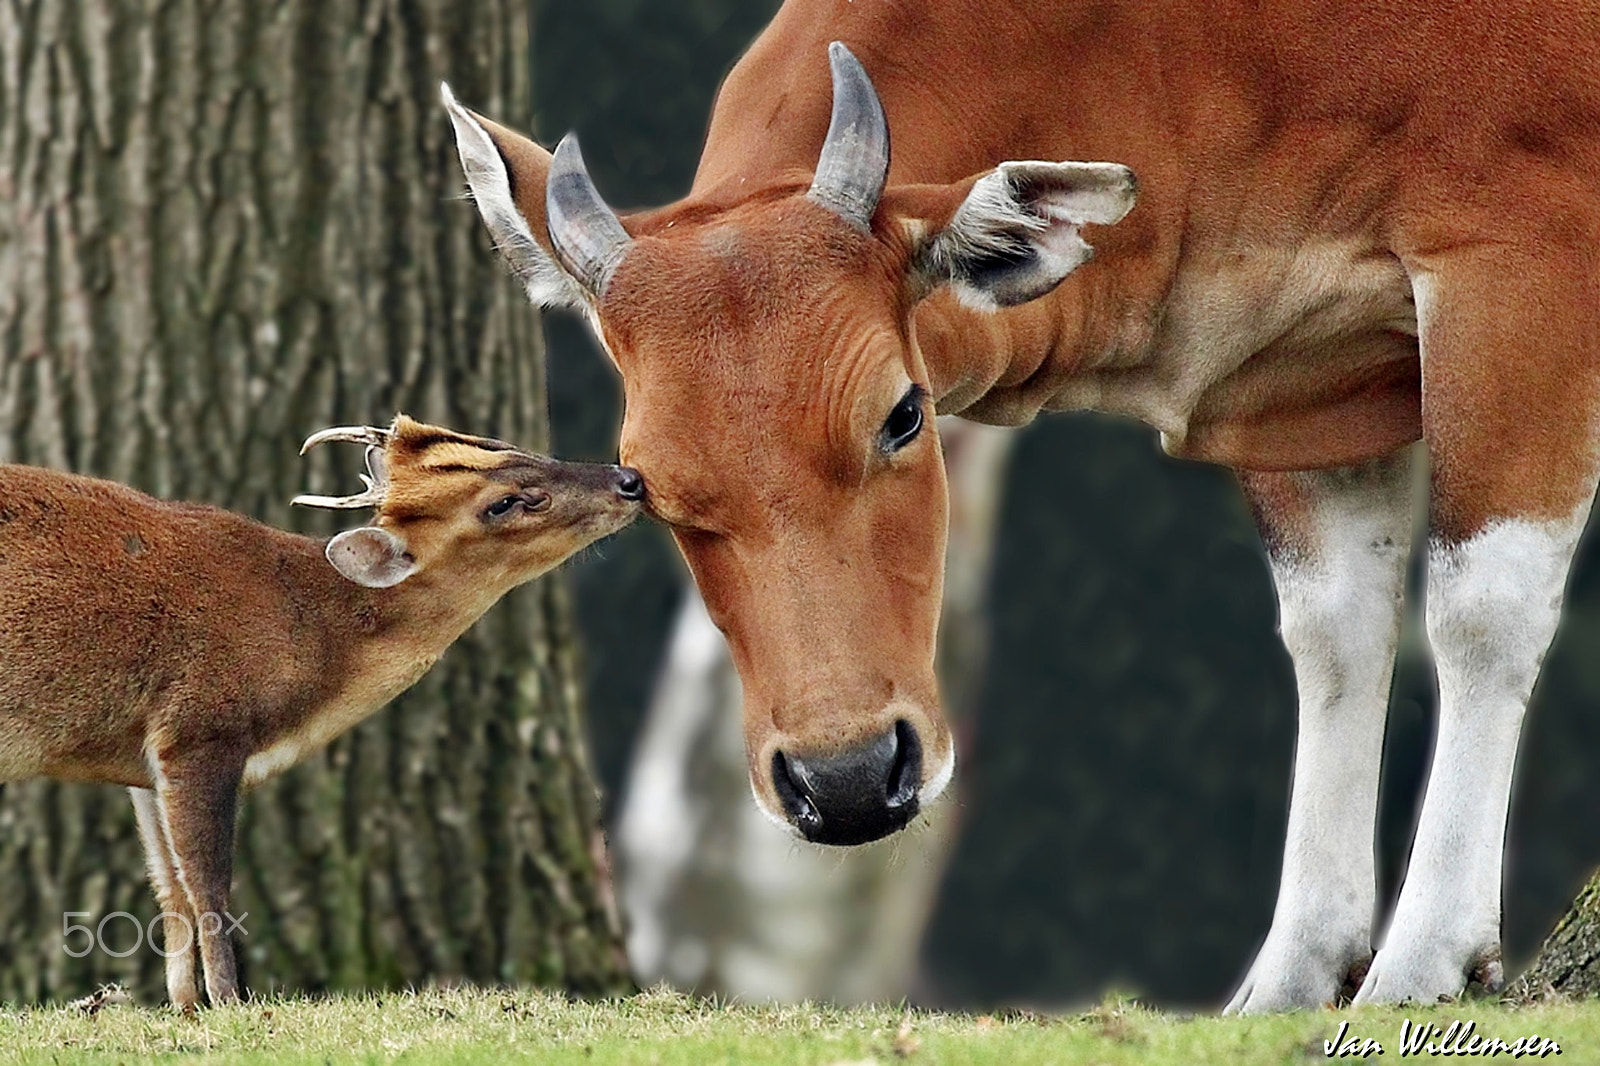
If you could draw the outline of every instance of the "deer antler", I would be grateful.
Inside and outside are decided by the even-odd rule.
[[[331,442],[341,442],[362,443],[380,448],[387,444],[389,436],[388,430],[370,426],[331,427],[317,432],[306,439],[300,450],[300,455],[304,456],[310,450],[320,444]]]
[[[367,489],[360,493],[340,497],[305,494],[294,497],[290,504],[339,510],[350,509],[377,508],[382,504],[387,486],[386,469],[383,460],[383,450],[389,439],[389,431],[372,426],[347,426],[328,428],[313,434],[303,444],[299,454],[304,455],[313,447],[326,442],[366,443],[366,460],[369,473],[360,476]]]

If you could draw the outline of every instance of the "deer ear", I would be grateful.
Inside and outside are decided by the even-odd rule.
[[[368,526],[342,532],[331,539],[325,550],[328,561],[344,577],[362,586],[373,588],[387,588],[398,584],[417,571],[416,560],[407,553],[405,542],[400,537],[380,527]]]
[[[913,268],[928,287],[949,283],[964,304],[986,310],[1029,302],[1053,290],[1068,274],[1091,258],[1094,250],[1078,234],[1082,224],[1115,224],[1133,207],[1137,188],[1132,171],[1118,164],[1073,162],[1007,162],[976,180],[947,223],[922,245]]]
[[[441,85],[441,96],[452,123],[461,164],[479,212],[495,244],[532,301],[541,307],[581,307],[585,303],[580,287],[557,262],[547,242],[545,187],[552,156],[536,143],[462,107],[447,85]]]

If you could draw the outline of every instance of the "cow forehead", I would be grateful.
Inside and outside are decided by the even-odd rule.
[[[907,385],[905,321],[894,251],[810,203],[765,204],[692,222],[658,223],[637,238],[613,278],[599,310],[601,328],[623,374],[627,408],[623,457],[659,482],[668,477],[686,487],[709,479],[725,484],[739,474],[724,465],[734,452],[743,471],[781,465],[830,477],[852,474],[864,432],[876,427]]]
[[[741,356],[762,360],[768,371],[783,371],[783,348],[847,334],[854,328],[895,315],[905,269],[898,249],[854,229],[827,210],[797,195],[773,201],[760,200],[710,214],[687,212],[647,220],[617,269],[600,308],[600,316],[620,358],[694,358],[714,355],[720,364]]]

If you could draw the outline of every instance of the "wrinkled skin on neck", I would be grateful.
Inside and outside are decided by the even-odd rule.
[[[777,751],[801,757],[855,747],[908,722],[920,738],[924,781],[946,777],[954,753],[940,713],[932,660],[941,594],[947,506],[944,470],[927,398],[922,432],[897,452],[884,449],[884,420],[914,384],[927,388],[927,371],[910,337],[905,243],[858,232],[796,191],[726,211],[704,224],[679,227],[670,215],[656,215],[637,236],[597,310],[605,340],[623,375],[626,409],[619,453],[646,476],[653,511],[669,524],[744,679],[746,740],[757,798],[775,816],[784,810],[766,768]]]

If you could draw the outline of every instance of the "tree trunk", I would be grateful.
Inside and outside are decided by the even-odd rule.
[[[959,825],[953,800],[938,801],[903,834],[849,850],[805,845],[771,823],[750,800],[742,726],[741,687],[725,644],[691,585],[681,611],[638,745],[616,834],[620,896],[629,920],[629,954],[641,984],[661,980],[700,991],[756,1000],[894,1001],[923,992],[918,950]],[[950,487],[950,532],[939,642],[939,671],[946,709],[961,744],[985,663],[987,629],[986,593],[1004,465],[1014,439],[1012,432],[948,419],[939,426]]]
[[[1529,1002],[1553,998],[1590,998],[1600,995],[1600,873],[1597,873],[1579,894],[1571,909],[1558,923],[1542,946],[1535,961],[1507,992],[1507,998],[1521,1002]]]
[[[0,5],[0,458],[106,475],[163,496],[214,502],[287,527],[332,532],[334,517],[288,510],[296,491],[348,491],[348,455],[296,456],[305,434],[328,424],[384,422],[396,411],[537,447],[546,441],[538,319],[503,271],[468,203],[437,86],[446,77],[463,100],[519,128],[530,127],[530,5],[523,0],[253,3],[249,0],[21,0]],[[236,937],[244,976],[253,990],[351,988],[453,980],[536,982],[591,993],[622,988],[626,980],[582,734],[567,605],[559,579],[517,591],[473,629],[416,688],[320,756],[244,800],[233,907],[248,934]],[[72,996],[114,979],[158,999],[162,960],[148,945],[120,959],[98,948],[77,959],[64,951],[63,914],[92,927],[120,910],[147,926],[154,913],[126,795],[111,787],[11,784],[0,799],[0,1000],[40,1001]],[[119,953],[135,941],[131,920],[117,917],[103,927],[105,946]]]

